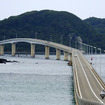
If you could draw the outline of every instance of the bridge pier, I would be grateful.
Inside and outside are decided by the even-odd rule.
[[[56,49],[56,60],[60,60],[60,50],[58,49]]]
[[[71,66],[72,66],[72,53],[70,53],[69,56],[69,61],[68,65]]]
[[[31,43],[31,57],[33,57],[34,59],[35,55],[35,44]]]
[[[70,60],[68,61],[72,62],[72,53],[70,53]]]
[[[64,61],[68,61],[68,53],[66,52],[64,52]]]
[[[12,56],[15,56],[16,52],[16,43],[12,43]]]
[[[45,59],[49,59],[49,47],[47,46],[45,46]]]
[[[4,45],[0,45],[0,54],[1,56],[4,55]]]

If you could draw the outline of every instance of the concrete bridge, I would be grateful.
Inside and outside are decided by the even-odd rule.
[[[56,49],[56,59],[59,60],[60,58],[60,52],[61,50],[64,51],[64,60],[68,60],[68,55],[71,55],[72,49],[70,47],[66,46],[56,43],[48,41],[41,40],[37,39],[23,38],[14,38],[16,39],[11,39],[0,41],[0,54],[3,55],[4,53],[4,45],[6,44],[10,44],[11,42],[12,47],[11,51],[12,49],[11,53],[12,51],[12,56],[15,56],[16,52],[16,43],[23,42],[30,43],[31,49],[31,57],[35,57],[35,44],[38,44],[46,46],[45,47],[45,58],[48,59],[49,57],[50,46],[51,47],[52,47]]]
[[[60,52],[61,50],[64,51],[64,60],[68,60],[68,55],[72,55],[70,57],[70,62],[72,61],[73,74],[74,80],[74,91],[76,103],[76,105],[105,105],[105,99],[103,99],[100,97],[100,93],[104,88],[105,90],[105,85],[101,78],[99,76],[95,71],[91,64],[90,64],[80,51],[76,49],[71,48],[67,46],[52,42],[37,39],[23,38],[14,38],[16,39],[11,39],[0,41],[0,52],[2,56],[4,53],[4,45],[7,44],[11,43],[12,45],[12,56],[15,56],[16,52],[16,43],[23,42],[25,42],[30,43],[31,47],[31,57],[34,57],[35,55],[35,44],[40,44],[45,46],[45,58],[49,59],[49,48],[52,47],[56,49],[56,59],[60,60]]]

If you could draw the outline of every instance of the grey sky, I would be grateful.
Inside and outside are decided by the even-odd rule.
[[[93,17],[94,15],[94,17],[105,18],[105,0],[0,0],[0,20],[5,19],[3,18],[8,18],[9,16],[13,16],[21,14],[28,11],[39,10],[47,9],[61,11],[67,11],[74,14],[82,19],[85,19],[89,17]]]

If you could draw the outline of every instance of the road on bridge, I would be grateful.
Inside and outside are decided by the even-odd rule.
[[[100,97],[100,93],[103,89],[102,85],[100,83],[96,77],[92,70],[93,69],[92,67],[86,59],[82,54],[80,51],[77,51],[73,54],[74,58],[75,68],[77,81],[78,85],[78,90],[81,98],[84,99],[88,100],[89,101],[94,101],[102,103],[105,103],[105,99],[103,99]]]

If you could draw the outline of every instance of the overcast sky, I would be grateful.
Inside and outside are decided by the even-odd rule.
[[[23,13],[28,11],[39,10],[47,9],[61,11],[67,11],[74,14],[80,18],[83,19],[87,19],[85,18],[92,17],[105,18],[105,0],[0,0],[0,20],[4,20],[2,19],[7,18],[11,16],[15,16]]]

